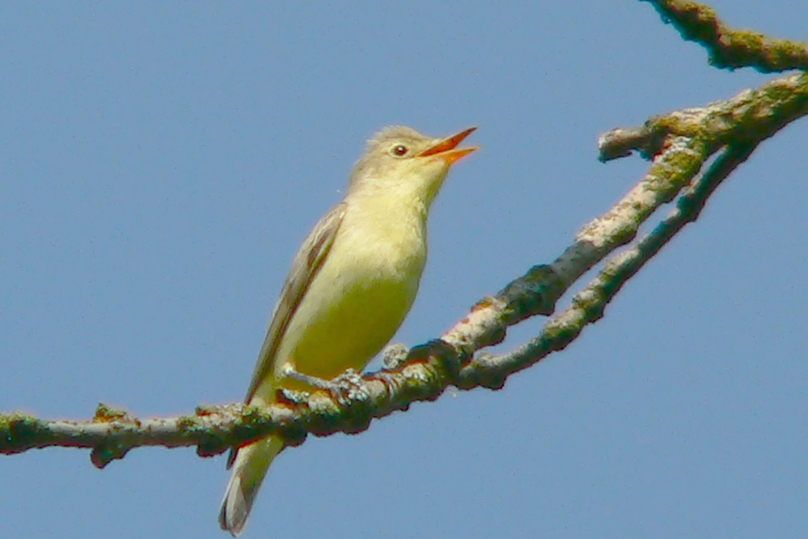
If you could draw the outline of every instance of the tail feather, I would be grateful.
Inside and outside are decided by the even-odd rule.
[[[232,456],[228,464],[232,464],[232,472],[223,498],[219,515],[219,523],[222,529],[229,532],[234,538],[242,532],[259,489],[271,462],[283,447],[283,442],[279,437],[270,436],[253,444],[239,448],[234,458]]]

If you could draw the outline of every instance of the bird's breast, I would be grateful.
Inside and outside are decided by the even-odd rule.
[[[310,284],[309,289],[291,321],[279,355],[280,362],[291,361],[300,372],[327,379],[334,377],[348,368],[361,369],[391,339],[406,316],[415,298],[426,259],[425,224],[417,219],[389,219],[366,214],[353,214],[349,211],[341,225],[333,244],[320,270]]]

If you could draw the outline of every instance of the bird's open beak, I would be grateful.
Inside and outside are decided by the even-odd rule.
[[[455,149],[469,134],[476,130],[476,127],[471,127],[467,129],[442,140],[418,154],[419,157],[437,156],[445,160],[449,166],[480,147],[474,147]]]

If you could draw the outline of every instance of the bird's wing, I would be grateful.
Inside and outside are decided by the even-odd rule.
[[[246,397],[245,402],[249,402],[262,382],[274,369],[277,350],[290,322],[307,291],[311,282],[319,271],[328,254],[346,211],[346,204],[342,202],[331,209],[317,224],[304,241],[296,254],[274,310]]]

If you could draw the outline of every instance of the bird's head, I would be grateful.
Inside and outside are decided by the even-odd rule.
[[[432,138],[422,135],[409,127],[399,126],[391,126],[383,129],[374,135],[368,142],[365,152],[355,165],[350,180],[348,194],[376,193],[380,190],[394,194],[401,193],[428,206],[436,196],[451,165],[479,147],[460,148],[456,147],[477,128],[472,127],[445,138]]]

